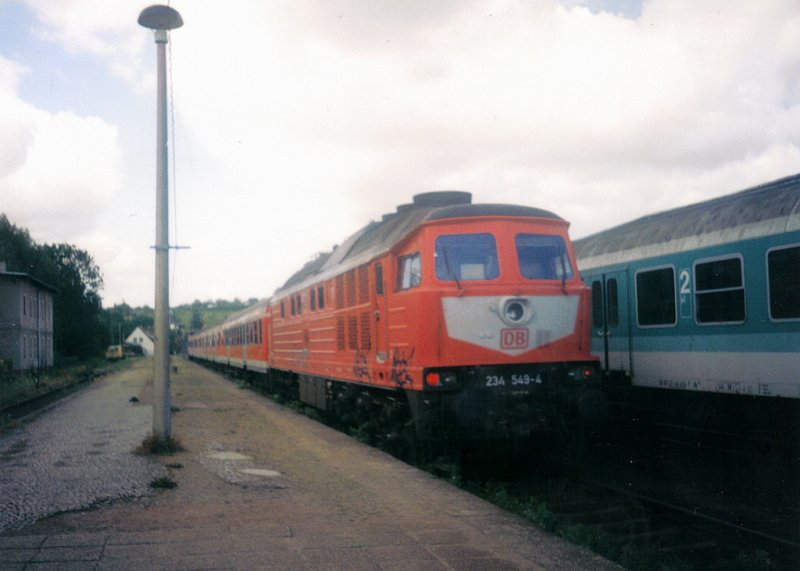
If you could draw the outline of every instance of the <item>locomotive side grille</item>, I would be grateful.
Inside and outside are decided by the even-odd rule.
[[[350,315],[347,319],[347,329],[348,345],[348,349],[354,350],[358,350],[358,321],[356,315]]]
[[[364,312],[360,314],[360,327],[361,349],[368,352],[371,348],[371,317],[370,312]]]
[[[355,269],[346,272],[346,301],[347,307],[351,307],[355,305],[356,301],[356,292],[355,273]]]
[[[335,277],[335,299],[336,309],[343,309],[345,304],[345,298],[344,275],[340,274]]]
[[[367,265],[363,265],[358,268],[358,303],[363,304],[369,302],[369,282],[368,278],[369,274]]]
[[[343,316],[338,316],[336,322],[336,328],[337,350],[340,351],[344,351],[346,346],[345,335],[345,321]]]

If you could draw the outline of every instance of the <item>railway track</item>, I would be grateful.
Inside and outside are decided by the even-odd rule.
[[[589,540],[589,546],[630,569],[700,569],[707,570],[796,569],[800,559],[800,543],[754,529],[693,509],[631,491],[580,480],[562,481],[561,490],[528,494],[517,489],[511,492],[526,498],[520,503],[529,503],[534,499],[547,507],[554,531],[570,539]]]
[[[787,569],[800,569],[800,494],[796,490],[796,467],[784,464],[786,456],[778,446],[754,446],[748,441],[738,450],[727,440],[724,446],[687,447],[685,441],[626,438],[622,431],[586,446],[580,454],[566,459],[557,448],[546,450],[547,460],[537,467],[504,482],[506,498],[500,495],[501,503],[520,513],[547,514],[538,521],[553,531],[587,546],[630,569]],[[492,499],[491,486],[485,478],[477,487]]]

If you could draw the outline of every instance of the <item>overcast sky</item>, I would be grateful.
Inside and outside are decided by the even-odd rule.
[[[800,172],[800,2],[796,0],[511,1],[375,0],[186,0],[169,3],[182,14],[185,26],[171,33],[174,173],[171,242],[192,247],[172,257],[172,305],[206,299],[266,297],[303,263],[419,192],[446,189],[470,190],[474,201],[514,203],[550,209],[570,221],[575,239],[642,215],[720,195]],[[0,210],[40,242],[67,242],[89,251],[104,273],[104,304],[154,305],[156,48],[152,32],[137,25],[138,14],[150,3],[115,0],[0,0]]]

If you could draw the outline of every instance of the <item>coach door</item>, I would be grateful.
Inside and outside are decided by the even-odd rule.
[[[629,299],[627,270],[606,273],[593,277],[592,284],[593,336],[592,349],[602,360],[606,373],[618,373],[631,374],[631,356],[629,310]]]

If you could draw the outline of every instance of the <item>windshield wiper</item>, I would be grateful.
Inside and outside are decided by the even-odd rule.
[[[446,248],[443,248],[442,251],[445,264],[446,268],[456,283],[459,290],[463,289],[461,285],[458,277],[453,270],[448,257]]]

